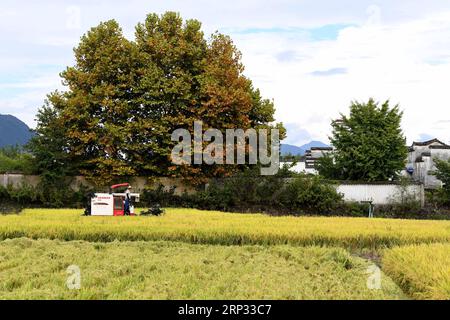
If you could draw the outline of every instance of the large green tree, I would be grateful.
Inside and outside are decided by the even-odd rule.
[[[160,16],[151,13],[143,23],[137,24],[134,42],[125,38],[119,25],[113,20],[102,23],[85,34],[74,51],[76,63],[60,74],[68,90],[50,94],[47,104],[38,115],[38,132],[34,145],[44,145],[51,140],[46,137],[50,128],[57,127],[64,145],[64,155],[74,169],[102,185],[119,177],[138,175],[169,175],[200,178],[204,177],[225,175],[236,169],[229,166],[171,166],[170,155],[173,144],[171,134],[176,128],[185,128],[192,131],[195,119],[203,121],[205,129],[212,127],[219,129],[233,128],[272,127],[274,106],[272,101],[263,99],[258,89],[254,88],[251,81],[243,75],[244,67],[241,61],[241,55],[229,37],[218,33],[206,39],[197,20],[183,20],[177,13],[168,12]]]
[[[330,140],[335,149],[332,154],[321,159],[318,166],[319,173],[328,178],[336,179],[366,181],[388,181],[396,178],[405,165],[407,154],[406,141],[401,128],[402,113],[397,105],[391,108],[388,100],[381,105],[371,99],[366,103],[353,102],[350,107],[350,112],[348,116],[341,114],[341,119],[332,123],[332,134]]]

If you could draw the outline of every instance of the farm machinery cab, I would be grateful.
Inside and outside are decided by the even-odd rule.
[[[95,216],[123,216],[127,214],[131,215],[135,215],[134,203],[140,202],[139,201],[140,194],[130,192],[131,186],[127,183],[120,184],[114,185],[109,189],[111,189],[110,193],[94,193],[91,199],[90,206],[87,211],[90,209],[90,215]],[[124,192],[115,192],[124,187],[127,190]],[[127,202],[127,196],[129,200]]]

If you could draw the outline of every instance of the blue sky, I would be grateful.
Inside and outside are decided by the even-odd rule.
[[[399,103],[405,114],[403,127],[409,142],[426,137],[437,137],[450,143],[450,115],[448,111],[450,66],[450,3],[442,0],[383,0],[377,1],[355,0],[301,0],[259,1],[255,0],[227,1],[202,0],[194,1],[153,1],[60,0],[22,1],[1,0],[0,8],[0,113],[18,116],[33,128],[36,109],[43,104],[46,94],[56,89],[64,89],[58,74],[68,65],[74,64],[72,50],[83,33],[101,21],[115,19],[119,22],[128,38],[132,39],[135,24],[144,20],[147,13],[168,11],[179,11],[184,18],[195,18],[203,22],[203,29],[207,35],[217,30],[230,35],[242,53],[247,75],[262,92],[265,97],[274,99],[277,109],[276,118],[288,127],[288,143],[302,144],[311,140],[326,140],[330,132],[330,120],[347,111],[349,103],[354,100],[367,100],[370,96],[380,101],[390,99],[392,103]]]

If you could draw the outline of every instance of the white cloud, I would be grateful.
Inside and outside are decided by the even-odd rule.
[[[13,98],[0,99],[0,114],[11,114],[17,117],[29,125],[33,126],[35,122],[35,111],[38,107],[42,106],[46,97],[48,90],[39,89],[32,89],[25,92],[19,94]],[[30,112],[30,109],[34,111]]]
[[[450,72],[450,45],[445,42],[450,36],[450,11],[426,16],[415,20],[399,23],[380,23],[380,11],[375,10],[378,18],[371,17],[365,25],[343,29],[336,40],[317,43],[269,34],[238,38],[237,42],[243,51],[248,74],[262,90],[265,94],[275,98],[277,109],[277,119],[286,122],[295,121],[300,127],[308,130],[314,138],[325,140],[329,132],[329,121],[338,116],[339,112],[346,112],[351,100],[367,100],[370,96],[381,101],[389,98],[393,104],[399,103],[404,113],[403,127],[409,141],[424,133],[450,140],[450,127],[444,125],[438,126],[434,125],[435,121],[448,113],[446,104],[450,99],[448,84]],[[304,59],[292,59],[288,64],[277,59],[278,53],[289,50],[298,52]],[[321,114],[323,118],[322,123],[310,123],[307,116],[313,111]],[[312,75],[331,75],[327,77],[316,77]],[[261,48],[267,49],[261,53]]]

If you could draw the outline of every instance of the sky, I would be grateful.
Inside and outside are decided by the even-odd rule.
[[[450,137],[450,2],[446,0],[381,0],[377,1],[357,0],[229,0],[225,1],[207,0],[129,0],[125,1],[103,0],[1,0],[0,8],[0,114],[13,114],[34,128],[36,112],[43,103],[47,94],[56,89],[64,90],[58,74],[74,62],[72,49],[78,44],[81,35],[101,21],[116,19],[122,27],[125,35],[132,41],[136,24],[143,21],[148,13],[179,12],[184,19],[197,19],[202,22],[205,36],[217,31],[230,35],[243,55],[245,73],[261,91],[263,96],[274,100],[276,108],[276,120],[283,122],[288,131],[288,138],[283,142],[298,145],[314,140],[328,142],[331,120],[339,117],[340,113],[346,114],[351,101],[366,101],[371,97],[380,102],[389,99],[392,105],[398,104],[404,113],[402,127],[408,143],[437,137],[449,144]]]

